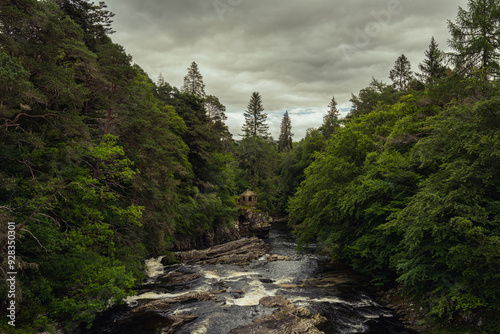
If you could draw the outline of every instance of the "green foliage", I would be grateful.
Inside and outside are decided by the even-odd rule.
[[[494,0],[468,0],[468,11],[460,7],[458,11],[456,22],[448,21],[448,26],[452,37],[448,43],[456,52],[453,56],[457,70],[464,74],[469,75],[473,73],[478,69],[488,71],[484,73],[487,77],[490,72],[493,77],[498,78],[500,69],[499,58],[499,42],[497,38],[499,32],[500,8],[498,1]]]
[[[331,136],[340,125],[340,119],[339,121],[340,112],[337,108],[337,103],[334,96],[328,105],[329,109],[326,114],[323,118],[323,122],[320,128],[325,138],[329,139]]]
[[[446,75],[446,68],[443,64],[444,58],[444,53],[438,48],[438,44],[432,36],[428,51],[425,51],[425,55],[426,57],[423,62],[419,64],[419,68],[422,72],[420,76],[425,83],[429,84],[433,84],[438,80]]]
[[[0,217],[2,221],[15,221],[17,226],[18,292],[19,310],[16,325],[16,332],[53,331],[54,323],[61,323],[70,331],[83,322],[90,326],[96,314],[130,294],[132,286],[144,279],[144,258],[171,250],[174,236],[204,232],[228,221],[234,217],[237,166],[229,151],[230,136],[225,125],[222,104],[213,95],[206,101],[178,91],[165,83],[157,87],[138,66],[131,66],[131,57],[108,37],[111,15],[103,3],[94,4],[85,0],[43,1],[24,0],[3,3],[0,30],[0,118],[4,125],[0,130]],[[213,118],[206,115],[209,101],[218,113]],[[7,245],[6,233],[0,233],[0,249]],[[2,319],[6,309],[3,298],[0,303]],[[0,264],[5,265],[5,254],[0,254]]]
[[[281,152],[289,150],[292,148],[292,142],[293,133],[291,133],[291,129],[292,129],[290,116],[288,115],[288,111],[286,111],[283,117],[280,128],[280,134],[278,142],[278,148],[279,152]]]
[[[396,102],[401,94],[402,93],[397,92],[392,85],[388,85],[373,78],[369,86],[360,90],[358,96],[352,95],[350,100],[352,103],[352,109],[348,115],[348,118],[356,117],[370,112],[377,107],[379,103],[386,103],[391,104]]]
[[[496,125],[499,121],[498,114],[500,107],[498,98],[479,102],[472,106],[466,105],[450,109],[446,113],[429,119],[428,123],[434,135],[420,141],[413,150],[414,158],[422,163],[421,167],[432,173],[420,183],[418,193],[413,196],[407,206],[396,215],[387,226],[403,236],[397,269],[400,275],[399,280],[410,290],[422,295],[431,288],[433,293],[430,299],[438,304],[433,309],[440,315],[452,315],[456,311],[463,313],[485,308],[500,309],[498,302],[499,294],[494,282],[500,277],[498,270],[500,256],[499,247],[500,238],[498,221],[500,205],[498,194],[499,178],[498,170],[499,136]]]
[[[393,81],[393,86],[399,91],[406,91],[409,85],[413,78],[413,73],[411,70],[411,66],[409,61],[403,53],[396,61],[394,68],[390,72],[389,78]]]
[[[59,270],[59,275],[64,275],[64,279],[62,283],[66,282],[71,283],[72,289],[69,291],[65,291],[64,296],[54,299],[51,304],[51,313],[54,318],[65,319],[66,328],[72,330],[82,322],[87,323],[89,328],[91,325],[96,313],[104,310],[112,304],[119,303],[128,295],[130,294],[130,290],[134,284],[134,279],[131,274],[126,272],[125,267],[121,265],[119,261],[114,261],[108,258],[92,253],[80,253],[74,255],[70,253],[53,260],[58,260],[58,269],[51,267],[49,263],[43,270],[47,270],[49,275],[54,271]]]
[[[188,69],[188,74],[184,78],[184,84],[182,87],[181,91],[184,93],[193,95],[201,99],[205,98],[206,94],[204,88],[205,86],[203,82],[203,77],[199,71],[198,66],[196,62],[192,62],[190,67]]]
[[[245,189],[250,189],[259,195],[258,205],[265,210],[274,210],[277,200],[277,184],[278,180],[276,174],[278,166],[278,154],[277,145],[271,141],[257,136],[250,136],[242,139],[238,144],[235,150],[236,158],[238,162],[238,166],[243,172],[242,178],[245,179],[241,183],[238,193],[242,193]]]
[[[397,281],[411,294],[420,299],[431,316],[470,325],[484,319],[483,331],[497,332],[500,309],[500,172],[500,95],[497,82],[498,68],[498,4],[494,1],[469,1],[469,12],[460,8],[456,23],[449,23],[456,63],[454,71],[440,66],[441,54],[433,40],[421,67],[424,83],[410,79],[409,66],[402,57],[392,75],[398,89],[375,79],[351,99],[354,107],[346,120],[339,120],[334,97],[321,127],[293,145],[287,121],[280,151],[269,136],[259,92],[252,94],[243,128],[246,138],[234,144],[224,122],[225,107],[216,96],[205,96],[204,84],[195,62],[189,70],[182,93],[160,78],[156,86],[139,66],[131,64],[131,57],[108,37],[112,15],[103,3],[94,4],[85,0],[38,1],[24,0],[2,2],[2,23],[0,27],[0,131],[0,220],[17,222],[18,298],[20,309],[15,333],[54,331],[56,322],[71,330],[83,322],[90,326],[97,312],[123,300],[144,277],[144,258],[171,252],[174,238],[195,237],[229,223],[236,215],[236,195],[249,188],[259,195],[259,209],[288,211],[301,245],[319,241],[332,257],[341,258],[382,285]],[[5,223],[0,228],[0,249],[6,246]],[[5,326],[5,300],[0,301],[1,326]],[[5,254],[0,254],[0,265],[5,265]]]
[[[279,209],[283,212],[285,212],[289,198],[295,193],[298,187],[305,177],[305,169],[313,162],[317,152],[324,150],[326,143],[325,139],[321,131],[309,129],[306,134],[305,138],[301,139],[298,143],[294,143],[292,150],[284,153],[281,157],[281,161],[278,167],[279,187]]]
[[[249,101],[246,112],[244,114],[245,118],[245,122],[242,128],[244,138],[245,137],[250,137],[255,136],[266,139],[266,138],[270,137],[268,124],[266,124],[267,114],[263,113],[264,109],[261,96],[258,92],[253,92]]]
[[[458,84],[472,87],[456,104],[443,109],[430,103],[427,97],[443,89],[435,82],[427,92],[402,97],[398,103],[377,106],[368,113],[351,119],[334,133],[324,152],[319,153],[305,172],[305,179],[289,202],[290,222],[295,225],[300,244],[320,241],[332,257],[344,259],[359,271],[369,273],[377,283],[389,283],[396,280],[415,296],[421,299],[429,314],[446,319],[453,318],[468,326],[479,315],[491,318],[500,310],[500,291],[496,283],[500,277],[500,228],[499,165],[500,139],[498,130],[500,102],[495,83],[488,84],[479,78],[477,82],[473,78],[460,80]],[[285,160],[290,165],[291,155],[300,152],[298,145]],[[478,83],[485,88],[477,95]]]

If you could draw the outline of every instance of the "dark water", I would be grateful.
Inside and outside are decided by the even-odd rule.
[[[325,316],[329,320],[317,327],[326,333],[363,333],[408,334],[416,332],[404,328],[393,312],[374,301],[368,294],[369,289],[348,271],[323,266],[319,257],[312,254],[297,254],[295,250],[296,245],[290,232],[283,225],[274,225],[267,240],[270,246],[270,253],[289,257],[288,261],[268,262],[265,256],[246,266],[224,265],[174,265],[163,268],[158,259],[153,259],[148,262],[151,278],[138,295],[128,299],[128,303],[132,308],[150,301],[178,296],[191,292],[226,291],[216,295],[216,301],[188,302],[173,304],[166,310],[162,310],[132,313],[128,306],[112,310],[96,321],[94,327],[86,333],[160,333],[173,322],[166,317],[170,315],[186,314],[197,316],[196,320],[183,325],[176,333],[209,334],[220,334],[227,333],[232,329],[249,323],[254,319],[273,312],[273,309],[259,305],[260,298],[267,296],[282,295],[298,306],[304,306]],[[201,277],[188,283],[171,286],[163,286],[161,282],[155,279],[158,275],[173,270],[188,273],[200,273]]]

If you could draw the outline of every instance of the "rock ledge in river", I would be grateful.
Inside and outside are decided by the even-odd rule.
[[[193,250],[181,252],[176,252],[175,255],[180,262],[188,264],[214,264],[218,263],[243,265],[266,254],[268,250],[268,245],[262,240],[256,237],[249,238],[245,238],[218,245],[202,250]]]
[[[312,314],[306,307],[298,307],[293,304],[283,296],[268,296],[260,299],[260,304],[267,307],[278,307],[272,314],[255,319],[250,323],[231,330],[228,334],[245,334],[249,333],[262,334],[325,334],[315,327],[327,319],[318,314]]]

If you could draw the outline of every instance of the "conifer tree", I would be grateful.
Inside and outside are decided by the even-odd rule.
[[[320,129],[322,132],[325,138],[329,139],[334,132],[335,132],[335,128],[339,126],[338,117],[340,116],[340,112],[337,108],[337,103],[334,96],[332,99],[328,105],[329,109],[326,114],[323,118],[323,123]]]
[[[408,87],[409,83],[413,80],[413,73],[411,70],[411,66],[409,61],[403,53],[396,61],[394,68],[390,72],[389,78],[393,81],[393,84],[396,89],[400,91],[405,91]]]
[[[242,128],[245,137],[259,136],[258,137],[266,138],[270,137],[268,124],[266,124],[267,114],[263,113],[264,109],[262,102],[261,95],[257,92],[253,92],[250,101],[244,114],[245,118],[245,123]]]
[[[278,144],[278,148],[279,152],[283,152],[291,149],[292,147],[292,141],[293,133],[291,133],[291,120],[289,116],[288,111],[286,111],[283,117],[280,128],[280,134]]]
[[[500,73],[500,40],[498,37],[500,33],[500,5],[498,0],[469,0],[468,4],[469,10],[467,11],[460,7],[457,16],[455,23],[448,21],[448,25],[452,38],[448,42],[449,46],[457,52],[452,55],[456,68],[465,73],[470,73],[475,69],[489,69],[492,75],[498,76]]]
[[[435,80],[444,77],[446,72],[446,68],[443,64],[444,56],[443,52],[438,48],[438,44],[432,36],[431,42],[427,51],[424,52],[426,57],[420,65],[419,63],[419,68],[421,72],[420,76],[423,81],[428,84],[434,84]]]
[[[203,99],[206,95],[204,90],[205,86],[203,82],[203,77],[199,71],[198,66],[196,62],[192,62],[191,66],[188,69],[188,74],[184,78],[184,83],[181,89],[181,92],[191,94],[198,97]]]

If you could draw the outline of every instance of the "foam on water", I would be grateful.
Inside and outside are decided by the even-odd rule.
[[[187,294],[189,291],[188,292],[184,292],[176,294],[164,294],[153,292],[148,292],[138,295],[133,296],[129,296],[124,300],[129,306],[133,307],[137,305],[138,301],[145,299],[152,299],[150,300],[157,299],[173,298]]]
[[[260,281],[256,280],[253,280],[248,283],[250,287],[244,294],[241,298],[231,298],[226,300],[226,305],[229,306],[235,305],[238,306],[253,306],[258,305],[261,298],[268,296],[275,296],[278,289],[266,289]]]
[[[341,304],[348,305],[356,308],[372,306],[381,306],[371,299],[367,298],[364,298],[358,301],[347,301],[347,300],[335,297],[324,297],[318,298],[310,297],[306,299],[303,297],[290,297],[289,300],[293,303],[299,303],[302,305],[306,305],[313,302],[316,303],[320,303]]]
[[[148,259],[145,262],[145,272],[146,276],[150,279],[152,279],[164,273],[164,267],[161,261],[165,256],[159,256],[161,257]]]
[[[237,280],[241,278],[246,278],[252,276],[259,275],[259,273],[254,271],[232,271],[220,272],[216,269],[212,270],[206,270],[200,269],[199,271],[203,276],[205,278],[210,279],[214,279],[226,281],[230,281]]]

